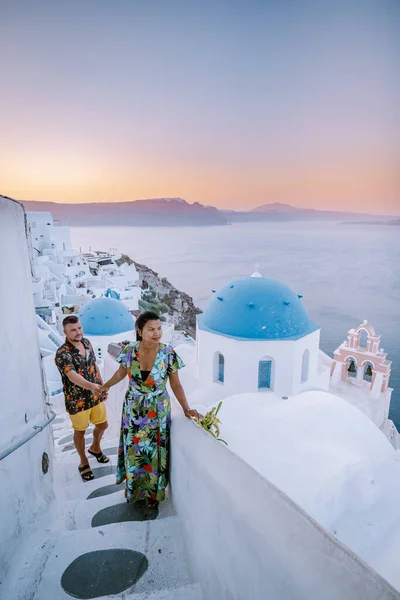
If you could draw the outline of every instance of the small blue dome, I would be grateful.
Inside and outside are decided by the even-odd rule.
[[[97,335],[102,336],[119,334],[133,330],[135,326],[134,318],[126,306],[120,301],[116,299],[107,297],[102,297],[91,301],[83,307],[79,314],[79,318],[83,329],[84,335]]]
[[[251,340],[275,340],[298,339],[318,329],[317,325],[310,320],[299,296],[287,286],[274,279],[262,277],[245,277],[229,283],[213,294],[202,314],[198,316],[198,324],[200,329],[236,338]]]

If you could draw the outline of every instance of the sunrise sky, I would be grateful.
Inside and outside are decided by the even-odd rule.
[[[398,36],[400,21],[399,0],[58,0],[0,0],[1,77],[0,110],[0,193],[20,199],[63,202],[116,201],[175,196],[223,208],[244,209],[272,202],[286,202],[295,206],[400,214],[399,115],[397,109],[399,101]]]

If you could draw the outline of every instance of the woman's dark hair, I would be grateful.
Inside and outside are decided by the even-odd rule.
[[[136,335],[137,341],[143,340],[142,339],[142,338],[140,334],[139,335],[139,330],[142,330],[145,324],[149,321],[156,320],[160,320],[160,316],[156,313],[151,311],[145,311],[139,315],[136,321],[135,327],[136,329]]]
[[[79,320],[79,318],[75,315],[69,315],[65,317],[62,322],[63,327],[64,329],[66,325],[71,324],[76,324]]]

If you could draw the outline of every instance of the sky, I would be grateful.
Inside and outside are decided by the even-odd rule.
[[[64,202],[126,201],[154,197],[177,197],[215,207],[242,210],[273,202],[289,203],[294,206],[391,214],[400,214],[400,121],[398,110],[400,96],[399,55],[400,7],[398,0],[77,0],[0,0],[0,35],[2,50],[0,57],[0,193],[19,199]]]

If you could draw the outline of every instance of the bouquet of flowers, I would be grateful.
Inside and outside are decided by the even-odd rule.
[[[222,405],[222,401],[220,401],[217,407],[213,407],[201,420],[197,419],[193,419],[194,421],[214,437],[219,441],[220,441],[227,445],[227,442],[219,437],[220,432],[219,427],[220,421],[217,416],[220,409]]]

